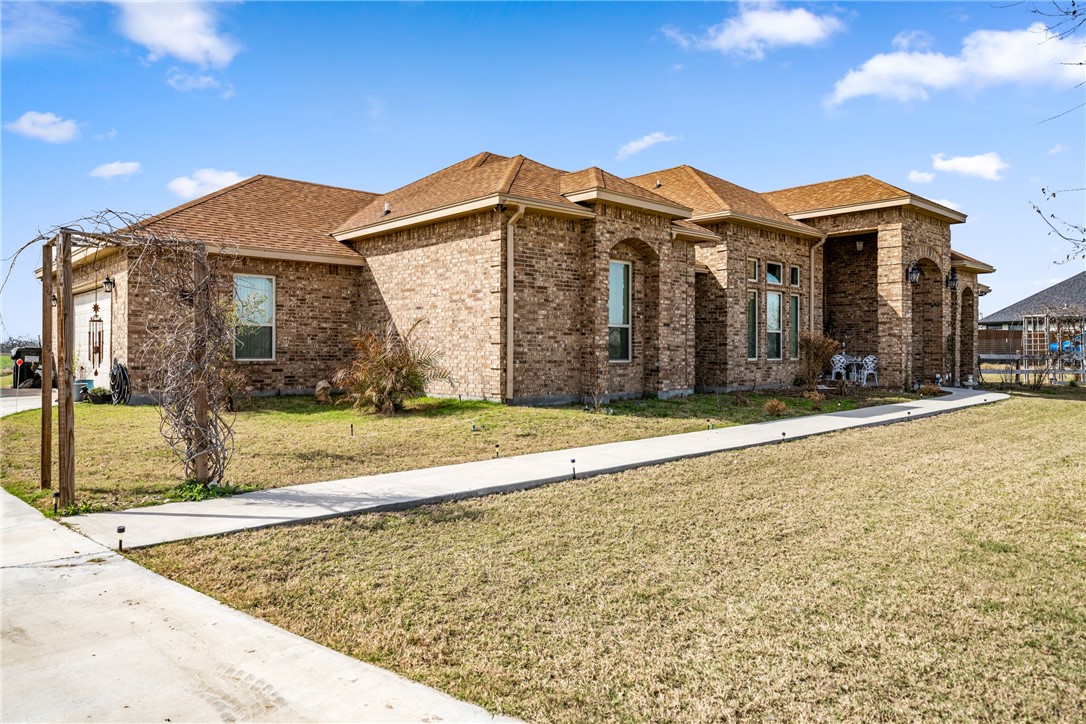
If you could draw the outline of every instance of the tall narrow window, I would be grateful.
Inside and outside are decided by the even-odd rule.
[[[800,267],[796,266],[790,266],[790,285],[794,287],[799,287],[801,282],[801,276]]]
[[[782,358],[782,295],[778,292],[768,292],[766,296],[767,301],[766,316],[766,353],[768,359],[778,360]]]
[[[609,361],[631,361],[630,291],[631,263],[611,260],[609,271],[609,318],[608,345]]]
[[[239,274],[234,276],[237,323],[235,334],[235,347],[234,356],[236,360],[265,361],[274,360],[275,338],[275,277]]]
[[[789,341],[790,358],[794,359],[799,359],[800,297],[797,295],[792,295],[790,299]]]
[[[747,359],[756,359],[758,355],[758,299],[756,291],[748,291],[747,306]]]

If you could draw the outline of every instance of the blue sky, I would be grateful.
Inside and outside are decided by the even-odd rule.
[[[1083,269],[1082,261],[1057,266],[1070,246],[1048,234],[1028,202],[1041,202],[1040,188],[1080,189],[1086,185],[1086,114],[1082,109],[1042,122],[1084,102],[1083,69],[1058,63],[1083,60],[1083,41],[1045,40],[1026,5],[999,8],[980,2],[520,4],[398,3],[3,3],[2,107],[3,256],[45,229],[105,208],[153,214],[246,176],[264,173],[379,192],[390,190],[482,150],[530,157],[567,171],[595,165],[626,177],[685,162],[759,192],[865,173],[969,213],[969,222],[953,228],[954,247],[997,266],[980,311],[987,314]],[[18,264],[3,296],[4,335],[40,331],[39,290],[30,258]],[[1086,194],[1076,190],[1043,206],[1081,224],[1086,215]]]

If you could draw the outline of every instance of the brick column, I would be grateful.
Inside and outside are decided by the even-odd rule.
[[[878,333],[879,381],[882,386],[901,386],[907,383],[912,341],[912,300],[908,282],[904,275],[904,266],[909,260],[904,258],[905,251],[902,223],[879,225],[877,242]]]

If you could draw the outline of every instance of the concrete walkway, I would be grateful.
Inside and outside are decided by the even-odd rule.
[[[41,408],[41,389],[22,389],[0,388],[0,417],[22,411]],[[53,403],[56,404],[56,390],[53,390]]]
[[[101,545],[116,546],[118,525],[126,526],[125,545],[133,547],[344,515],[357,512],[399,509],[430,503],[530,488],[572,478],[575,458],[577,477],[586,477],[751,446],[780,442],[851,428],[906,421],[1004,399],[1006,394],[948,388],[944,397],[720,429],[401,472],[279,488],[199,502],[186,502],[66,518],[65,522]]]
[[[161,577],[50,520],[5,491],[0,491],[0,571],[2,634],[2,717],[3,722],[67,722],[354,721],[495,721],[487,711],[336,652],[230,608],[184,586]]]
[[[108,549],[52,521],[7,492],[0,493],[0,722],[202,722],[219,721],[300,722],[499,721],[482,709],[334,651],[228,607],[204,595],[152,573]],[[0,416],[16,412],[15,395],[8,389],[1,396]],[[40,390],[33,396],[19,396],[18,411],[40,406]]]

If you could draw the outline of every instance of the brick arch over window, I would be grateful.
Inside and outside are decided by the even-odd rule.
[[[640,394],[657,390],[659,376],[660,263],[658,254],[651,245],[640,239],[627,238],[611,246],[608,255],[608,262],[621,261],[630,263],[630,326],[631,354],[628,362],[613,362],[608,364],[607,375],[609,393],[615,394]]]
[[[943,275],[938,265],[930,259],[924,257],[918,261],[921,272],[920,283],[911,287],[912,299],[912,379],[921,383],[933,383],[936,374],[946,375],[948,368],[945,359],[945,341],[943,337],[944,311],[943,296],[945,287]]]

